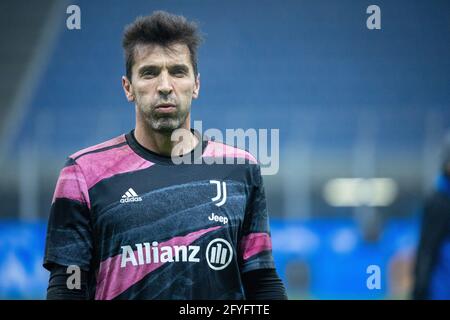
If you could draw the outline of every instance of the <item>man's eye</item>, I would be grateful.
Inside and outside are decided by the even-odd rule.
[[[176,77],[184,77],[186,74],[187,73],[183,70],[175,70],[172,72],[172,76],[173,75]]]
[[[144,78],[152,78],[158,75],[157,74],[157,73],[153,71],[145,71],[143,72],[142,72],[141,76]]]

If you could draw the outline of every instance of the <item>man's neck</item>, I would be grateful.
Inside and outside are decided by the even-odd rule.
[[[143,125],[136,124],[134,135],[137,142],[147,149],[160,155],[167,156],[172,156],[172,152],[177,144],[177,147],[175,151],[177,157],[191,152],[196,146],[199,142],[198,138],[190,131],[190,124],[188,120],[186,124],[183,128],[190,133],[186,139],[185,137],[180,141],[172,141],[171,138],[172,135],[171,132],[161,132],[155,131],[147,126]]]

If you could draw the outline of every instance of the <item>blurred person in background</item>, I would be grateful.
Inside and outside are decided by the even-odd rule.
[[[427,299],[446,300],[450,299],[450,132],[446,137],[442,153],[441,171],[436,180],[435,189],[425,202],[421,228],[420,240],[416,260],[414,275],[414,286],[412,298],[423,300]]]

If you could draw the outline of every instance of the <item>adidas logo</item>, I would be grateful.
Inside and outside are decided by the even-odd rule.
[[[142,201],[142,198],[138,196],[138,194],[131,188],[130,187],[126,193],[125,191],[125,193],[120,200],[120,203],[134,202],[138,202]]]

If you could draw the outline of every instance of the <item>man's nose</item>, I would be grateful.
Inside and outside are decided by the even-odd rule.
[[[168,96],[167,95],[171,94],[173,89],[171,84],[169,75],[165,72],[162,72],[160,76],[158,87],[157,89],[160,94]]]

